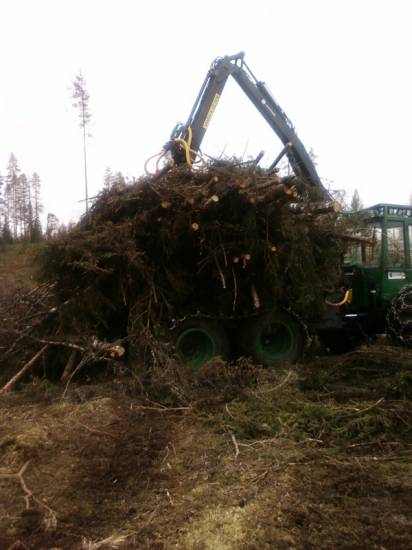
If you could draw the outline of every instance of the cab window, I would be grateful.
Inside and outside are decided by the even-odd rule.
[[[405,252],[404,245],[403,228],[403,224],[399,222],[388,222],[386,230],[387,238],[387,254],[388,262],[389,266],[398,267],[403,267],[405,262]]]
[[[366,244],[364,247],[364,261],[365,265],[377,267],[379,264],[381,259],[382,245],[382,228],[380,224],[369,224],[368,228],[369,238],[371,244]]]
[[[344,258],[349,261],[363,264],[367,266],[375,267],[379,265],[381,259],[382,243],[382,228],[380,224],[369,224],[364,230],[357,232],[354,236],[354,241],[348,247]],[[359,242],[355,240],[359,238]]]

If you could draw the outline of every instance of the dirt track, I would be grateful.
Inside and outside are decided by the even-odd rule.
[[[280,548],[409,548],[412,534],[412,486],[410,445],[397,443],[354,445],[345,448],[327,447],[310,439],[295,443],[286,437],[240,438],[212,423],[212,415],[189,408],[180,410],[166,409],[136,397],[128,382],[73,386],[65,399],[61,399],[61,389],[46,382],[38,382],[22,391],[2,398],[0,432],[0,548],[7,548],[18,539],[31,549],[122,548],[243,549]],[[29,510],[25,510],[24,492],[18,480],[3,475],[16,472],[28,461],[24,481],[41,504],[31,501]],[[224,407],[230,424],[231,408]]]

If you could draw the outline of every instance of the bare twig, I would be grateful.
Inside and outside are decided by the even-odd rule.
[[[225,406],[225,408],[229,416],[234,420],[236,420],[232,413],[231,412],[227,403]]]
[[[71,342],[63,341],[57,341],[51,340],[39,339],[36,341],[52,346],[60,346],[83,352],[84,352],[88,349],[83,346],[78,345]]]
[[[350,416],[361,414],[362,414],[371,410],[375,408],[386,399],[383,397],[371,405],[363,409],[358,409],[347,414]]]
[[[104,539],[98,541],[94,541],[85,537],[82,537],[80,549],[83,550],[98,550],[102,548],[118,548],[122,547],[126,548],[126,543],[128,548],[129,546],[126,542],[127,539],[134,536],[136,533],[136,531],[122,535],[112,535]],[[128,541],[132,544],[134,544],[134,540]]]
[[[279,389],[286,385],[290,378],[293,372],[292,370],[289,370],[287,374],[283,380],[277,385],[268,389],[260,390],[259,394],[265,394],[270,393]]]
[[[65,397],[69,386],[73,378],[85,365],[101,361],[111,362],[120,357],[125,353],[125,348],[119,344],[101,342],[96,339],[91,344],[91,349],[85,349],[85,352],[82,358],[75,368],[68,377],[62,397]]]
[[[22,489],[25,494],[24,498],[26,507],[26,511],[30,509],[30,499],[39,506],[47,511],[49,515],[49,520],[51,525],[55,526],[57,523],[56,513],[47,505],[42,501],[38,499],[28,487],[24,478],[24,474],[26,471],[30,463],[30,460],[23,465],[17,473],[12,473],[0,474],[0,478],[7,479],[13,479],[18,480]]]
[[[163,413],[164,412],[171,412],[180,411],[191,410],[192,407],[188,406],[189,407],[160,407],[140,406],[133,406],[133,410],[147,410],[159,412]]]
[[[167,496],[169,501],[172,506],[174,506],[174,503],[170,493],[168,489],[166,487],[165,491],[166,495]]]
[[[92,433],[96,433],[96,434],[108,436],[112,438],[115,438],[115,435],[109,432],[108,432],[94,428],[92,428],[82,423],[78,422],[77,423],[78,425],[82,427],[88,431]]]
[[[46,344],[33,356],[31,360],[26,363],[15,376],[10,379],[0,390],[0,395],[8,392],[12,390],[23,377],[32,369],[36,362],[45,352],[50,345]]]
[[[76,349],[72,349],[72,350],[61,377],[61,381],[63,382],[67,382],[71,374],[75,368],[76,362],[77,351]]]
[[[236,275],[234,269],[232,268],[233,279],[234,285],[234,293],[233,306],[233,310],[234,312],[236,308],[237,298],[237,294],[238,292]]]
[[[216,255],[215,257],[215,261],[219,276],[221,280],[222,288],[225,289],[227,288],[225,277],[220,266]]]
[[[70,383],[73,378],[81,369],[84,366],[91,361],[91,357],[90,356],[86,354],[81,360],[76,367],[72,372],[67,380],[65,388],[62,395],[63,399],[65,397],[69,387]]]
[[[235,458],[236,460],[239,455],[240,451],[239,452],[239,447],[235,436],[231,431],[230,433],[231,439],[233,443],[235,450]]]
[[[21,540],[16,540],[12,545],[7,548],[7,550],[30,550],[29,547],[24,544]]]

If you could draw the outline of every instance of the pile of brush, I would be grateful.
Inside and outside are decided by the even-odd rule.
[[[100,338],[125,337],[131,319],[152,330],[167,325],[174,319],[198,312],[210,316],[238,317],[274,307],[290,307],[306,320],[322,314],[326,295],[338,287],[341,276],[342,245],[337,233],[337,214],[333,204],[326,202],[318,190],[293,177],[269,175],[260,169],[231,164],[226,166],[209,165],[206,169],[193,171],[185,167],[172,169],[166,173],[145,177],[128,186],[117,186],[99,196],[86,217],[66,236],[49,242],[42,259],[42,271],[47,281],[52,281],[60,303],[66,303],[65,317],[60,320],[61,330],[74,334],[95,334]]]

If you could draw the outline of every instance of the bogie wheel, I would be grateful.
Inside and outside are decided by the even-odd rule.
[[[276,312],[249,319],[244,323],[242,337],[242,346],[244,355],[252,357],[255,362],[267,366],[274,366],[283,361],[294,362],[302,356],[304,345],[304,334],[303,329],[298,321],[291,314],[284,312]]]
[[[393,299],[387,314],[387,328],[390,335],[397,341],[409,347],[412,347],[412,285],[405,285]]]
[[[184,321],[175,328],[173,334],[173,339],[177,353],[182,363],[196,370],[200,369],[211,359],[216,356],[220,356],[226,358],[229,354],[229,342],[224,327],[220,324],[211,320],[202,318],[197,318]]]

